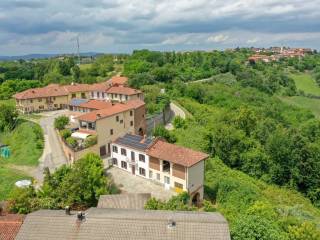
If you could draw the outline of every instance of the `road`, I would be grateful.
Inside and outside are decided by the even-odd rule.
[[[179,116],[184,119],[186,118],[186,115],[184,111],[178,106],[172,102],[170,104],[171,117],[170,121],[165,125],[165,128],[168,130],[173,130],[174,128],[172,122],[172,120],[175,118],[173,117]]]
[[[33,175],[36,181],[36,186],[40,186],[43,181],[43,172],[44,168],[48,167],[52,173],[57,167],[67,163],[67,160],[63,152],[54,127],[54,119],[57,117],[66,113],[66,110],[61,110],[57,111],[47,112],[42,114],[43,117],[40,120],[40,125],[43,130],[45,142],[44,149],[43,153],[39,160],[39,164],[36,169]]]

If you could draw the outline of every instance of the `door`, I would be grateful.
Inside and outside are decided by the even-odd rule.
[[[100,156],[105,156],[106,154],[106,146],[104,145],[105,146],[101,146],[100,149]]]
[[[132,166],[132,174],[135,175],[135,166]]]
[[[108,145],[108,154],[111,154],[111,146],[109,142]]]

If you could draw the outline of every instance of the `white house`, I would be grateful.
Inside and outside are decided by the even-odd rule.
[[[146,178],[161,184],[167,189],[173,189],[177,192],[185,191],[189,193],[193,201],[197,202],[203,198],[204,186],[204,161],[208,158],[207,154],[172,144],[168,143],[159,137],[153,140],[137,135],[126,134],[126,135],[115,140],[112,144],[112,156],[114,166],[118,167],[134,175]]]

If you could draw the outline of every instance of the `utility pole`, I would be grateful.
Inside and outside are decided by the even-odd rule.
[[[77,48],[78,60],[78,64],[80,67],[81,62],[80,53],[79,40],[79,36],[77,36]]]

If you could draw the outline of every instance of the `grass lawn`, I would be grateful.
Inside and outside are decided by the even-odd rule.
[[[22,172],[4,167],[5,166],[0,165],[0,183],[1,181],[0,188],[0,201],[6,199],[12,188],[13,188],[16,181],[26,179],[31,179],[30,176],[28,176]],[[0,159],[1,162],[3,160],[1,159]]]
[[[80,70],[84,70],[88,69],[93,65],[90,63],[86,63],[88,64],[80,64]]]
[[[300,73],[296,74],[290,74],[290,75],[294,80],[298,90],[302,90],[303,91],[307,94],[311,94],[313,95],[320,96],[320,88],[310,74],[306,73]]]
[[[11,156],[5,160],[7,164],[8,163],[19,165],[35,166],[38,164],[38,160],[42,154],[43,148],[43,135],[41,127],[37,124],[30,122],[26,121],[17,126],[14,131],[6,133],[0,133],[0,140],[5,144],[9,145],[11,152]]]
[[[315,116],[319,118],[320,116],[320,99],[316,99],[300,96],[295,96],[291,97],[280,97],[281,100],[291,105],[306,109],[310,110]]]
[[[15,102],[14,99],[9,99],[7,100],[0,100],[0,104],[10,105],[15,106]]]

